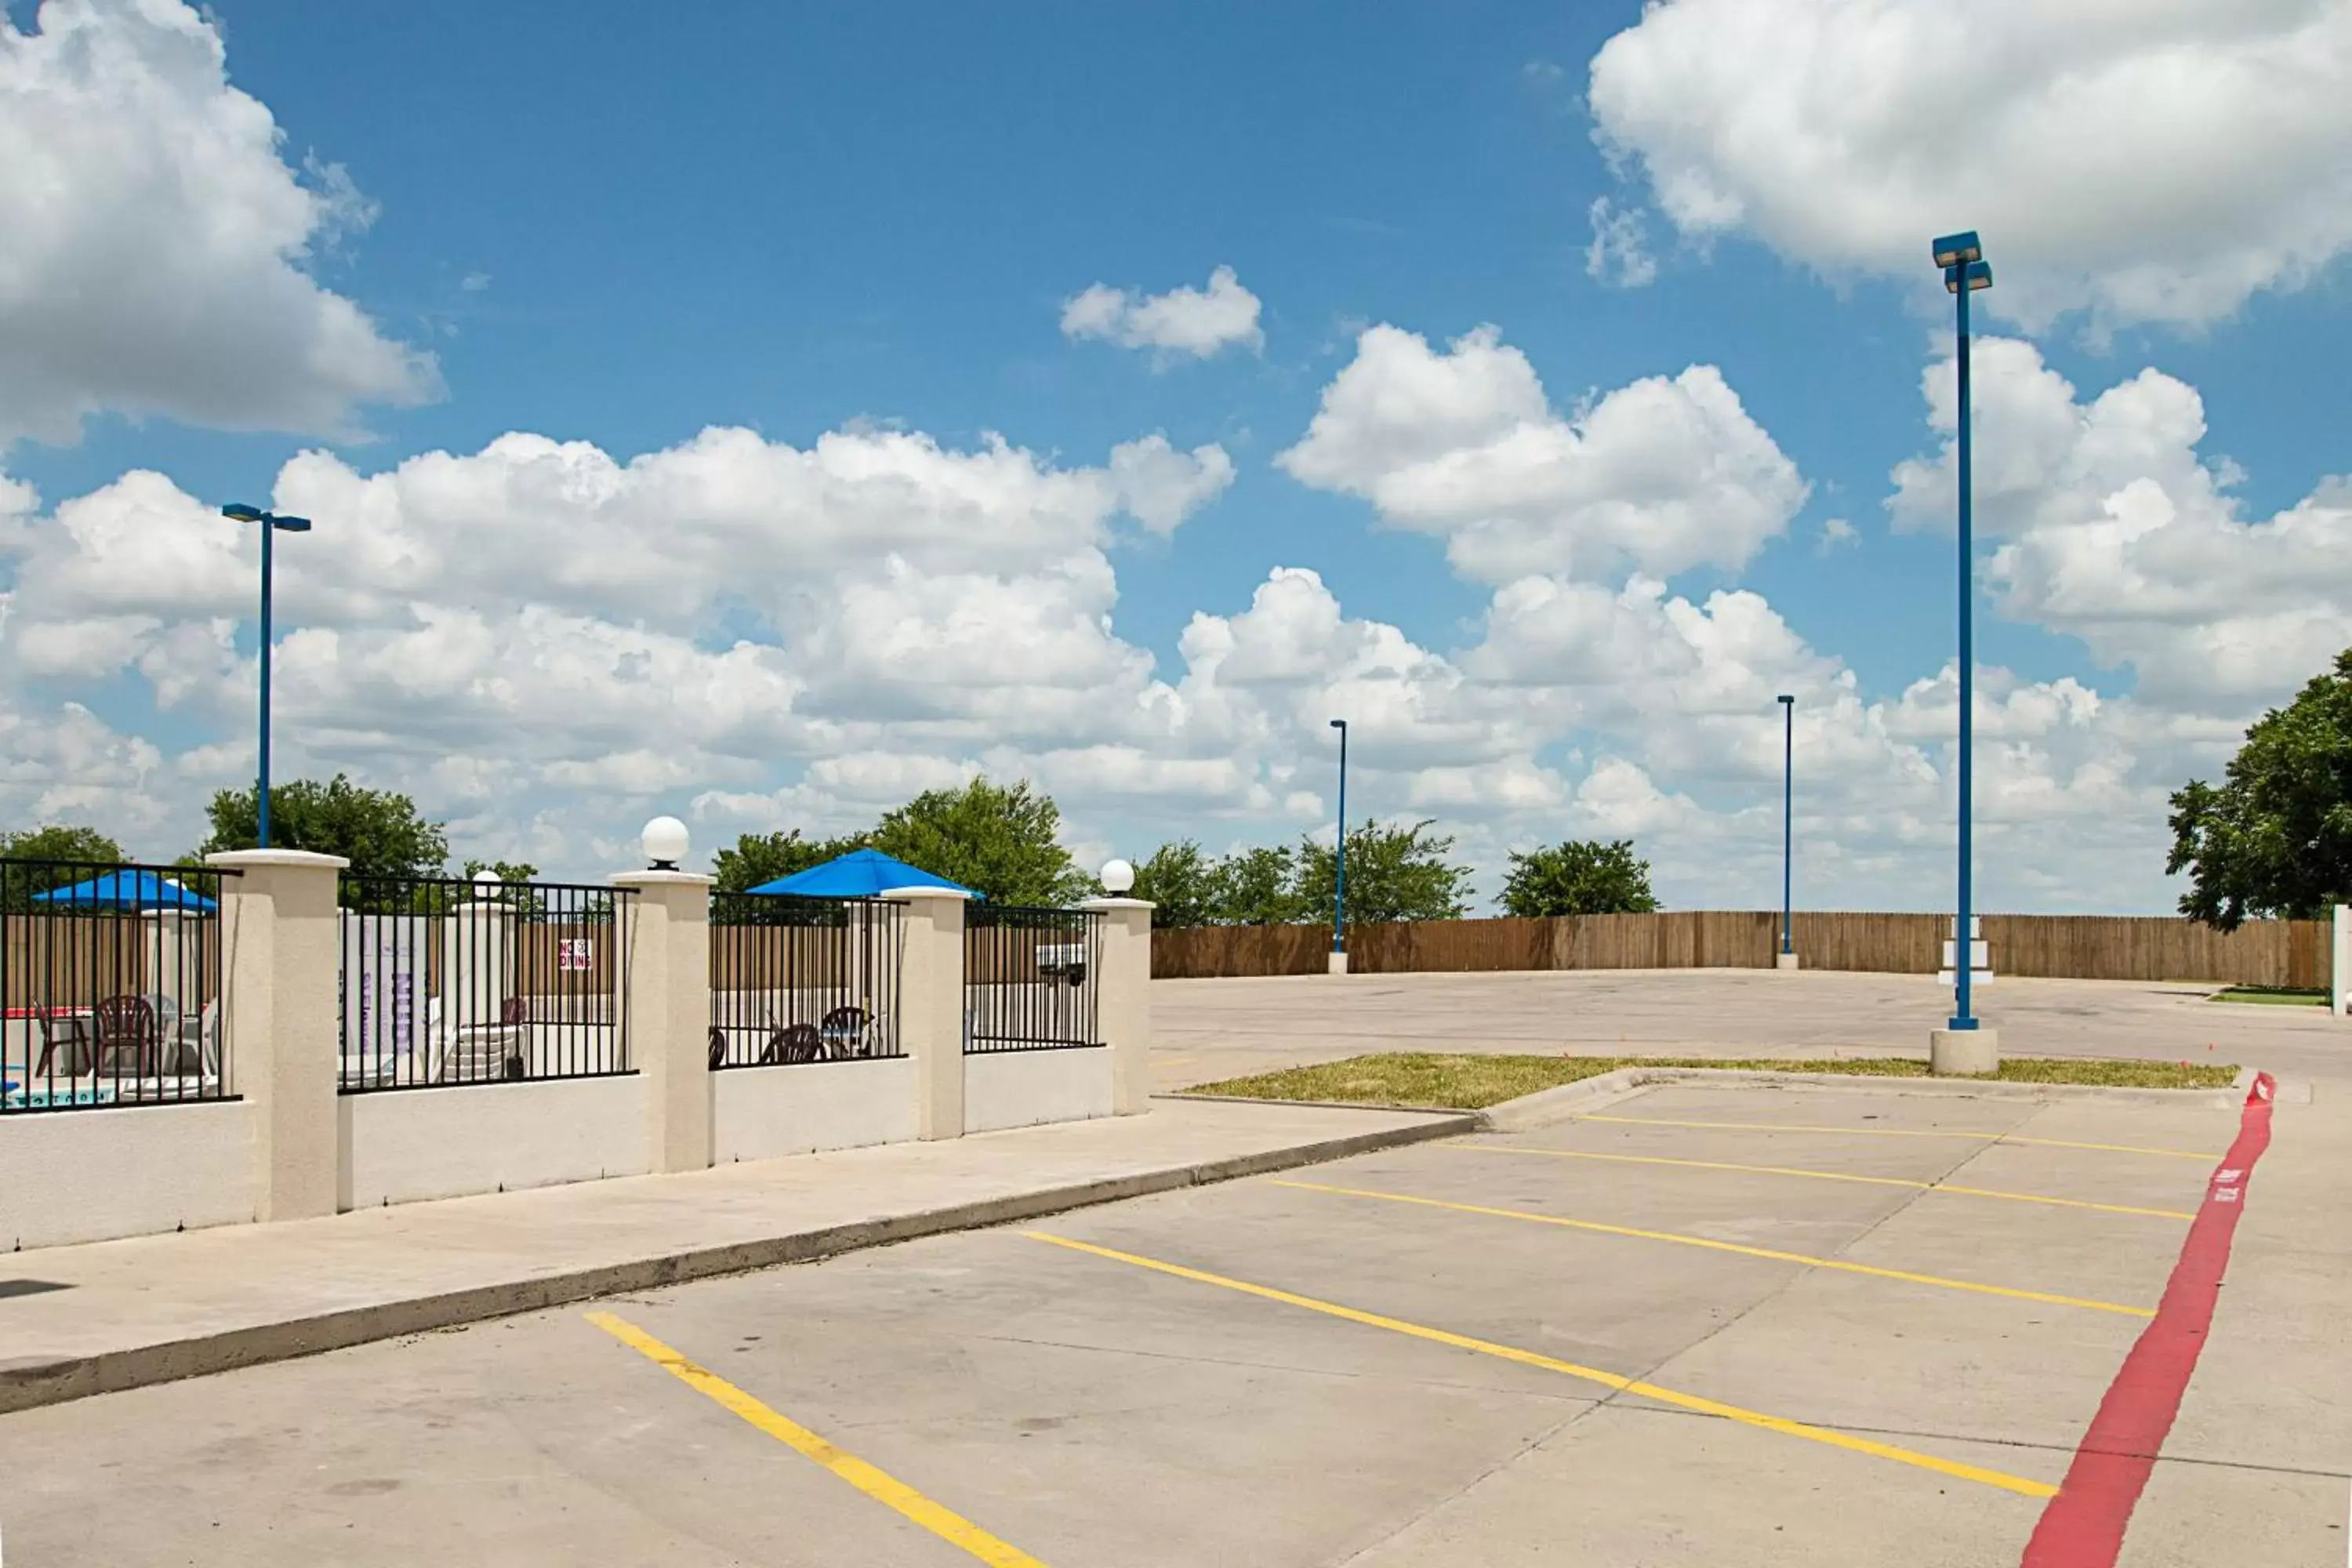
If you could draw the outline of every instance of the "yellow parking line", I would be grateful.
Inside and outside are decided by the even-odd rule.
[[[1437,1143],[1430,1146],[1468,1152],[1581,1159],[1737,1172],[1883,1185],[2041,1205],[2189,1221],[2196,1217],[2190,1212],[2099,1203],[1945,1184],[1784,1167],[1485,1143]]]
[[[839,1448],[625,1321],[604,1311],[590,1311],[587,1320],[755,1427],[792,1447],[873,1500],[992,1568],[1045,1568],[1040,1561],[1005,1542],[878,1468]]]
[[[2056,1487],[2007,1473],[1942,1458],[1826,1428],[1775,1416],[1527,1351],[1040,1231],[1024,1231],[1022,1235],[1037,1241],[1427,1341],[1553,1372],[1652,1401],[2004,1489],[2022,1496],[2043,1499],[2055,1495]]]
[[[1268,1184],[1554,1226],[1595,1233],[1674,1244],[1951,1289],[2023,1300],[2147,1319],[2154,1317],[2152,1310],[2064,1295],[2003,1287],[1738,1244],[1691,1235],[1647,1230],[1505,1208],[1486,1206],[1399,1194],[1272,1178]]]
[[[2180,1158],[2212,1163],[2221,1157],[2216,1153],[2162,1148],[2035,1138],[2003,1132],[1982,1131],[1904,1129],[1681,1120],[1591,1113],[1576,1117],[1576,1121],[1699,1129],[1965,1139],[2026,1145]]]

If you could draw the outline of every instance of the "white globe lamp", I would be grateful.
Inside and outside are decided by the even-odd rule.
[[[1121,858],[1112,858],[1104,864],[1099,873],[1099,883],[1106,893],[1115,897],[1127,895],[1134,886],[1136,873],[1131,864]]]
[[[658,870],[677,870],[691,847],[688,831],[682,821],[673,816],[664,816],[651,819],[641,833],[641,847],[651,868]]]

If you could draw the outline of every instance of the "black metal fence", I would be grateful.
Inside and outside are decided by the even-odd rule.
[[[0,1114],[236,1098],[221,1012],[224,964],[220,901],[223,879],[236,874],[212,868],[0,858]]]
[[[340,1087],[342,1092],[611,1076],[633,1071],[626,1026],[634,927],[629,903],[635,889],[549,882],[505,883],[443,879],[346,877],[341,880]]]
[[[965,1049],[972,1053],[1047,1049],[1102,1044],[1098,1008],[1102,916],[1095,911],[1010,906],[978,902],[966,906],[965,956]]]
[[[895,1058],[901,1055],[898,1025],[906,907],[901,903],[872,899],[832,900],[762,894],[714,892],[710,905],[709,1066],[718,1068]]]

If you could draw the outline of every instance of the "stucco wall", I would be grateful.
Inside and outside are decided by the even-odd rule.
[[[241,1100],[196,1104],[0,1114],[0,1249],[60,1245],[252,1220],[255,1216],[252,1107]]]
[[[634,1075],[553,1081],[490,1084],[341,1096],[341,1143],[339,1204],[342,1209],[640,1173],[646,1170],[646,1115],[642,1080]]]
[[[1055,1049],[977,1053],[965,1057],[965,1131],[974,1132],[1035,1124],[1110,1116],[1113,1112],[1113,1053],[1108,1046]]]
[[[911,1140],[919,1134],[916,1065],[907,1058],[729,1068],[712,1074],[715,1164]]]

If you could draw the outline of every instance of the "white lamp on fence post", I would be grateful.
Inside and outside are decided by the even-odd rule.
[[[686,825],[676,816],[661,816],[647,821],[641,834],[640,845],[650,869],[676,871],[690,849],[690,837]]]
[[[691,844],[684,823],[669,816],[646,822],[639,840],[649,868],[618,874],[612,882],[633,895],[614,900],[616,929],[625,935],[626,1047],[646,1090],[647,1168],[656,1173],[700,1169],[712,1163],[714,1108],[707,1045],[710,1019],[709,915],[710,878],[680,869]]]
[[[1113,1108],[1116,1114],[1138,1114],[1149,1110],[1150,1026],[1149,994],[1153,903],[1130,897],[1136,872],[1129,862],[1116,858],[1105,863],[1098,877],[1105,896],[1087,900],[1080,906],[1102,918],[1098,1017],[1104,1042],[1112,1049]]]

